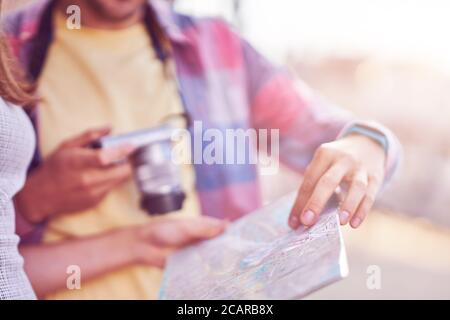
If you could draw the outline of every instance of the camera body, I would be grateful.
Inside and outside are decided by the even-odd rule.
[[[183,206],[186,195],[182,188],[180,168],[172,160],[172,152],[173,144],[171,138],[175,129],[169,124],[154,128],[141,130],[121,135],[104,137],[98,140],[94,145],[95,148],[109,148],[120,145],[126,144],[134,146],[136,150],[131,157],[135,180],[141,195],[141,208],[151,215],[160,215],[180,210]]]

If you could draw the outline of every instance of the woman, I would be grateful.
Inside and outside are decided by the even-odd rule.
[[[23,110],[16,105],[29,105],[33,99],[33,87],[25,82],[16,68],[12,64],[3,37],[0,41],[0,299],[35,299],[35,295],[26,275],[23,269],[23,260],[18,251],[19,238],[15,233],[13,196],[20,190],[24,183],[26,175],[26,171],[33,154],[35,142],[34,133],[31,125]]]

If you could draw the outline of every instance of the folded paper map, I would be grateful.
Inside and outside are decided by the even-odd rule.
[[[348,274],[348,266],[337,214],[337,201],[332,199],[316,224],[310,228],[303,228],[293,231],[287,226],[288,216],[296,195],[292,193],[265,207],[243,217],[230,225],[224,234],[214,239],[205,241],[177,252],[169,260],[165,271],[160,294],[160,299],[299,299],[316,290],[341,279]]]

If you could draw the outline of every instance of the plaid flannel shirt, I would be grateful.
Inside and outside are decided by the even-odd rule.
[[[298,86],[299,81],[295,81],[285,72],[268,61],[220,19],[195,18],[174,12],[168,1],[150,0],[147,10],[153,10],[171,42],[173,59],[176,67],[176,77],[185,109],[193,121],[201,121],[204,129],[212,128],[222,130],[230,128],[238,129],[279,129],[280,137],[279,150],[280,162],[302,173],[319,145],[338,138],[355,125],[363,126],[383,135],[387,142],[386,181],[392,176],[399,157],[399,144],[391,132],[379,124],[355,121],[351,114],[331,105],[316,95],[304,85]],[[258,181],[258,170],[255,164],[228,164],[218,165],[195,164],[196,185],[203,214],[232,220],[261,206],[261,197]],[[44,63],[52,38],[52,1],[44,0],[8,15],[3,22],[4,31],[15,54],[31,77],[37,79]],[[36,128],[39,110],[38,106],[29,114]],[[39,165],[40,158],[38,149],[31,169]]]

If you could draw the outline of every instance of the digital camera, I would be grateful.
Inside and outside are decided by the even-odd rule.
[[[154,128],[141,130],[130,133],[114,136],[103,137],[96,142],[93,147],[98,148],[109,148],[120,145],[126,144],[134,146],[136,150],[131,157],[131,160],[134,172],[134,177],[141,194],[141,208],[151,215],[159,215],[177,211],[181,209],[186,196],[182,188],[181,179],[181,171],[178,165],[175,164],[171,157],[173,145],[171,138],[175,128],[170,125],[165,125]]]

